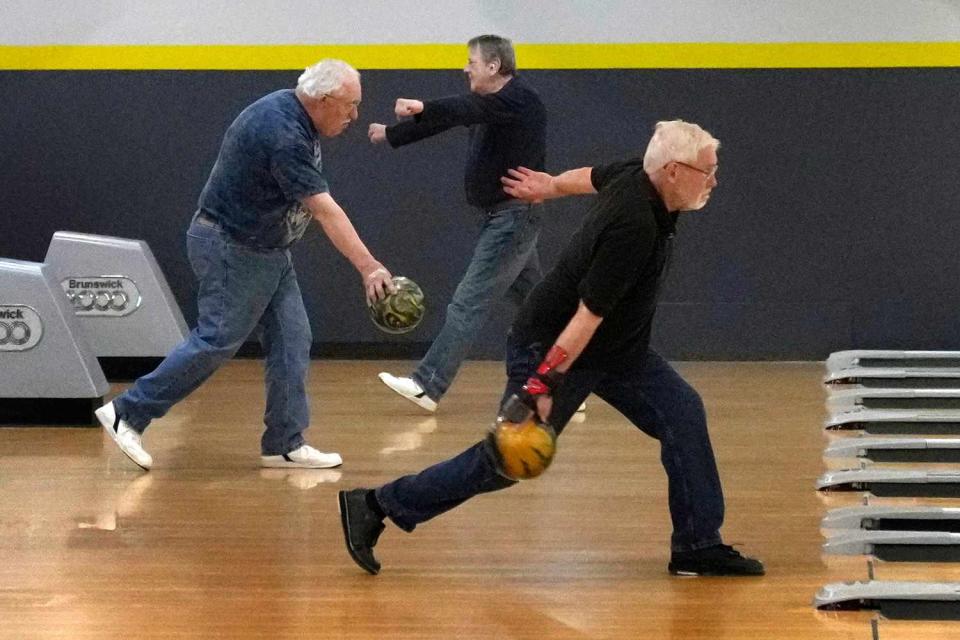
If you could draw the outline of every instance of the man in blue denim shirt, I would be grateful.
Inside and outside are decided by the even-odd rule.
[[[261,446],[261,464],[266,467],[334,468],[343,462],[338,454],[321,452],[306,444],[303,435],[310,419],[305,387],[312,336],[289,249],[302,235],[312,219],[316,219],[334,245],[360,273],[369,300],[378,299],[393,289],[390,273],[370,254],[343,210],[330,195],[322,166],[320,138],[338,136],[357,118],[361,95],[359,73],[343,61],[326,59],[304,70],[296,88],[270,93],[244,109],[228,129],[187,234],[188,256],[199,283],[197,328],[154,370],[96,412],[100,423],[123,452],[144,470],[152,466],[152,457],[143,449],[141,436],[152,420],[163,416],[232,357],[255,328],[260,327],[265,355],[266,408]]]
[[[519,166],[542,169],[545,161],[546,110],[536,91],[516,73],[515,56],[510,40],[489,34],[469,40],[469,61],[466,67],[471,93],[426,101],[398,98],[395,109],[396,116],[413,118],[391,126],[375,123],[369,126],[369,137],[373,143],[389,142],[393,147],[409,144],[457,126],[470,127],[468,156],[465,172],[466,199],[478,214],[481,231],[472,259],[450,302],[442,329],[410,377],[398,377],[382,371],[379,378],[394,391],[432,413],[448,389],[494,304],[504,296],[515,305],[521,304],[541,276],[536,243],[540,229],[539,207],[508,196],[499,181],[508,169]]]
[[[668,478],[670,511],[673,524],[669,573],[676,575],[763,575],[764,566],[722,542],[720,530],[724,517],[724,500],[701,397],[649,344],[652,323],[669,256],[678,212],[702,209],[716,184],[718,141],[699,126],[678,120],[658,123],[644,158],[568,171],[555,177],[525,168],[514,169],[504,181],[513,197],[534,201],[574,194],[598,193],[595,203],[547,276],[535,287],[517,315],[508,342],[506,399],[515,394],[560,433],[584,398],[594,391],[634,425],[660,442],[662,464]],[[482,441],[450,459],[373,489],[356,489],[339,493],[339,504],[347,548],[357,564],[374,575],[381,569],[373,551],[387,518],[406,532],[480,494],[504,489],[517,483],[503,472],[489,446]]]

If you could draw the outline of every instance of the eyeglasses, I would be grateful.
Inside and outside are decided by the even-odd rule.
[[[681,165],[694,170],[704,175],[707,180],[715,176],[715,175],[719,166],[715,165],[709,170],[705,170],[690,164],[684,162],[678,161],[672,161],[679,165]]]
[[[358,100],[348,101],[343,98],[338,97],[328,93],[322,95],[323,97],[332,99],[346,105],[348,105],[351,110],[356,108],[358,111],[361,102],[358,98]]]

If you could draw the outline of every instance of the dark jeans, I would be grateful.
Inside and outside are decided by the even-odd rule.
[[[303,431],[309,426],[309,409],[305,386],[310,360],[311,330],[289,251],[285,249],[259,250],[237,243],[218,225],[195,217],[187,233],[188,256],[199,282],[197,327],[169,353],[155,371],[142,377],[113,401],[118,412],[136,431],[143,433],[153,419],[161,417],[174,405],[196,389],[237,352],[249,335],[259,326],[262,330],[261,342],[266,355],[265,376],[267,398],[261,449],[263,455],[282,455],[298,448],[304,443]]]
[[[705,412],[699,394],[661,357],[651,349],[632,371],[611,373],[600,370],[572,370],[555,393],[550,421],[559,435],[582,401],[593,392],[619,411],[632,423],[661,444],[661,462],[668,476],[670,509],[673,526],[671,547],[675,551],[695,550],[721,543],[720,530],[724,515],[724,503],[720,481],[707,429]],[[430,467],[417,474],[402,477],[377,489],[376,495],[385,512],[396,525],[407,531],[479,494],[506,488],[515,483],[498,474],[482,441],[453,458]],[[504,398],[518,391],[542,358],[542,345],[522,346],[508,343],[507,367],[508,381]]]

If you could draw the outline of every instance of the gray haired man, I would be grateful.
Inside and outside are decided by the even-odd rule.
[[[469,128],[468,157],[465,172],[466,198],[480,231],[473,255],[447,309],[445,320],[438,336],[409,377],[399,377],[383,371],[379,378],[395,392],[432,413],[450,386],[495,303],[504,297],[518,307],[541,277],[537,245],[540,229],[540,208],[510,196],[503,189],[499,179],[509,169],[520,165],[542,170],[545,162],[546,110],[536,91],[517,73],[514,51],[510,40],[493,34],[472,38],[468,44],[468,62],[464,70],[469,82],[470,93],[425,101],[403,98],[396,100],[395,114],[413,118],[390,126],[371,123],[368,134],[373,143],[387,142],[394,147],[409,144],[458,126]]]

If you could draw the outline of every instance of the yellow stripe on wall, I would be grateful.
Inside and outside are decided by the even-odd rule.
[[[517,44],[518,65],[524,69],[672,69],[954,67],[960,66],[960,42],[878,42],[874,43],[727,43]],[[301,69],[324,57],[343,58],[359,69],[446,69],[462,67],[466,60],[465,46],[457,44],[372,44],[362,45],[92,45],[0,46],[0,70],[284,70]]]

